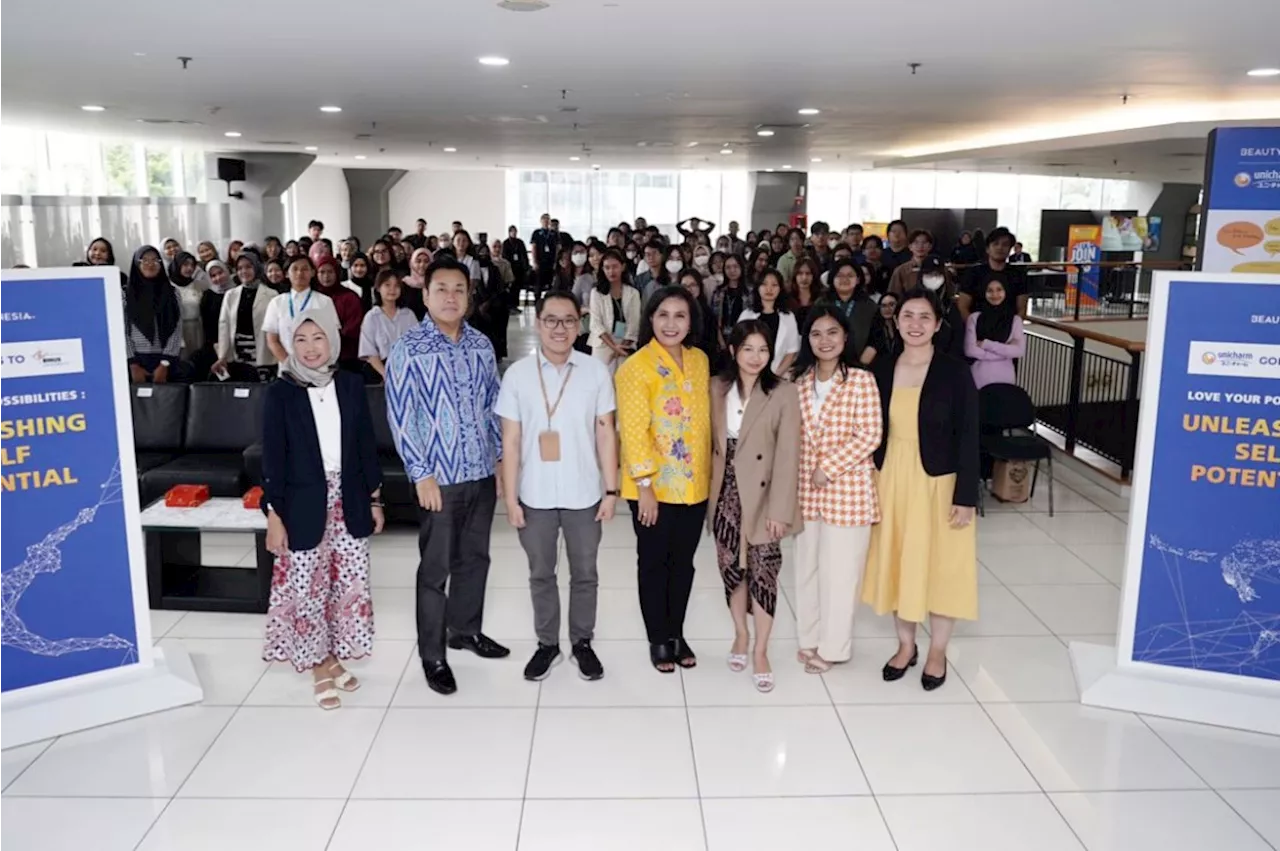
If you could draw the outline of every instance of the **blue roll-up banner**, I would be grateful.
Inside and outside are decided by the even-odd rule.
[[[1265,127],[1218,127],[1209,134],[1206,161],[1202,228],[1198,253],[1201,270],[1208,271],[1280,275],[1280,126]]]
[[[114,268],[4,272],[0,375],[3,381],[3,420],[0,424],[0,520],[2,524],[3,606],[2,690],[4,694],[150,662],[151,646],[123,334],[122,296],[118,271]]]
[[[1119,639],[1112,666],[1126,681],[1081,676],[1083,702],[1280,733],[1280,278],[1268,275],[1167,272],[1154,275],[1129,526]],[[1073,643],[1079,675],[1082,659]]]

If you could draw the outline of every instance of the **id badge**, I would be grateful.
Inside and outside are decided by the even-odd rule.
[[[538,436],[540,458],[544,462],[557,462],[561,460],[560,437],[558,431],[542,431]]]
[[[625,336],[627,328],[625,321],[615,321],[613,327],[613,337],[617,342],[621,343]]]

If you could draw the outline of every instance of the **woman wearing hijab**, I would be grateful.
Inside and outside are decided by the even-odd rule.
[[[183,340],[181,310],[177,293],[164,273],[164,264],[159,251],[152,246],[144,245],[135,252],[125,288],[126,344],[131,382],[136,383],[164,383],[170,380],[178,380],[184,371],[179,361]]]
[[[410,259],[410,274],[403,276],[399,276],[402,284],[402,299],[405,307],[412,311],[419,322],[424,318],[426,313],[425,302],[425,291],[426,283],[425,272],[432,259],[432,254],[427,248],[419,248],[414,251]]]
[[[217,349],[221,308],[225,295],[235,284],[234,276],[221,260],[213,259],[204,270],[210,284],[202,294],[199,306],[199,318],[201,329],[202,345],[200,349],[191,359],[193,381],[208,381],[212,365],[218,360]]]
[[[182,316],[183,338],[182,358],[189,361],[205,346],[200,319],[200,305],[203,294],[208,288],[208,279],[204,270],[200,268],[194,256],[186,251],[179,251],[172,260],[169,267],[169,279],[177,292]]]
[[[266,261],[263,267],[266,282],[271,289],[278,293],[282,293],[288,290],[289,284],[284,263],[278,259],[272,259]]]
[[[349,262],[348,277],[342,284],[360,297],[362,307],[366,312],[377,304],[375,277],[371,271],[371,265],[367,257],[363,253],[355,252]]]
[[[1025,356],[1026,344],[1021,320],[1017,313],[1016,300],[1008,297],[1004,283],[996,278],[986,284],[984,299],[978,311],[971,314],[966,322],[965,337],[965,355],[974,361],[971,366],[975,386],[979,389],[987,385],[1001,383],[1016,384],[1014,361]]]
[[[299,673],[311,671],[315,703],[326,711],[341,707],[341,692],[354,692],[362,685],[339,661],[367,657],[373,650],[373,617],[369,578],[369,536],[381,531],[385,520],[380,496],[381,478],[372,421],[361,377],[335,368],[340,348],[338,317],[330,303],[296,314],[288,330],[291,354],[281,368],[281,378],[267,386],[263,412],[263,509],[267,514],[266,547],[276,555],[263,654],[264,660],[290,662]]]
[[[314,287],[317,293],[327,296],[332,302],[340,323],[340,343],[339,364],[342,368],[362,373],[362,365],[358,358],[359,341],[364,313],[360,297],[338,281],[339,265],[337,259],[330,255],[325,255],[318,265]]]
[[[323,259],[333,256],[328,247],[323,241],[316,241],[310,247],[307,253],[314,266],[318,269]]]
[[[236,264],[236,279],[239,284],[228,290],[223,298],[218,320],[217,349],[218,360],[210,371],[215,379],[225,375],[239,381],[267,380],[271,377],[276,359],[266,342],[264,326],[269,306],[276,294],[274,290],[264,282],[262,268],[255,256],[249,253],[242,253]]]
[[[89,266],[116,265],[116,260],[112,244],[104,238],[100,237],[93,240],[89,245],[86,251],[86,261]],[[120,277],[122,289],[128,282],[128,277],[122,270]]]

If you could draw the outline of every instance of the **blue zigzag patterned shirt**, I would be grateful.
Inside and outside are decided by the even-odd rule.
[[[439,330],[429,315],[416,328],[403,334],[393,345],[386,366],[386,392],[389,426],[409,479],[415,483],[431,476],[442,486],[480,480],[493,475],[501,453],[501,424],[493,409],[501,388],[496,359],[490,340],[465,322],[460,340],[456,343]]]

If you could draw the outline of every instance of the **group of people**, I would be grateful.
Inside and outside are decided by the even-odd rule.
[[[481,294],[470,266],[457,256],[435,256],[421,272],[424,319],[396,337],[384,360],[389,426],[419,505],[418,649],[428,687],[447,696],[459,687],[447,657],[451,649],[504,658],[511,651],[482,633],[491,528],[499,498],[527,556],[537,647],[523,675],[539,681],[562,659],[556,544],[563,535],[569,570],[569,657],[586,680],[605,675],[594,648],[598,552],[605,524],[626,499],[636,537],[639,598],[653,668],[666,675],[699,660],[683,631],[702,530],[713,538],[734,634],[725,663],[765,693],[775,688],[768,643],[777,605],[783,539],[793,535],[800,666],[816,675],[850,659],[855,607],[860,600],[896,618],[900,647],[881,670],[886,681],[900,679],[918,661],[917,624],[931,620],[920,684],[934,690],[946,680],[946,647],[954,620],[977,618],[976,509],[979,481],[977,395],[973,368],[938,342],[955,304],[946,288],[907,280],[899,291],[885,289],[864,315],[841,304],[869,288],[868,264],[803,247],[789,270],[769,265],[752,282],[741,273],[754,266],[729,248],[726,277],[709,288],[743,307],[724,324],[667,258],[643,281],[616,245],[603,248],[587,300],[553,281],[536,302],[537,349],[499,375],[497,348],[474,319]],[[277,554],[265,656],[312,672],[318,705],[334,709],[359,683],[341,662],[372,652],[372,607],[368,584],[368,536],[383,526],[378,465],[359,377],[341,370],[341,328],[333,304],[314,300],[289,312],[281,378],[268,389],[264,426],[264,485],[269,547]],[[1016,311],[1016,285],[1001,303],[990,285],[969,308],[978,340],[994,340],[1002,330],[982,317],[1004,303]],[[779,313],[799,279],[806,297],[785,325]],[[612,357],[579,350],[584,321]],[[705,224],[691,220],[686,244],[700,257]],[[872,333],[892,334],[893,346],[864,358]],[[907,251],[921,275],[931,269],[930,257]],[[823,274],[845,298],[825,296]]]
[[[368,537],[382,529],[381,482],[363,382],[386,381],[390,431],[419,501],[420,557],[416,595],[419,650],[428,687],[445,695],[457,690],[448,649],[501,658],[510,652],[482,632],[491,524],[500,498],[528,557],[537,649],[524,669],[527,679],[542,680],[561,659],[556,543],[563,534],[569,566],[569,653],[583,678],[599,679],[605,668],[592,647],[601,527],[626,499],[636,535],[639,599],[654,669],[666,674],[698,664],[683,629],[702,529],[712,537],[735,635],[725,661],[766,693],[775,687],[768,642],[776,609],[783,539],[793,535],[800,666],[814,674],[849,660],[857,601],[896,618],[900,648],[882,667],[885,680],[898,680],[919,660],[915,627],[931,620],[921,686],[935,689],[946,680],[946,647],[954,620],[977,617],[976,506],[979,480],[977,386],[1013,380],[1026,301],[1026,280],[1009,260],[1015,239],[1002,227],[983,238],[986,259],[965,269],[941,261],[929,233],[893,221],[884,240],[853,225],[836,235],[823,223],[739,237],[736,222],[712,244],[713,223],[690,219],[677,225],[684,241],[673,244],[642,220],[612,229],[605,240],[575,241],[546,216],[529,253],[515,229],[481,253],[459,221],[444,239],[393,229],[364,253],[352,237],[334,255],[318,221],[298,243],[231,244],[225,262],[207,242],[192,255],[173,242],[136,251],[124,282],[131,376],[136,382],[212,378],[267,379],[262,462],[269,546],[277,555],[264,656],[313,673],[316,703],[329,710],[360,683],[341,663],[372,652]],[[534,294],[539,347],[500,376],[508,319],[526,289]],[[86,255],[90,265],[114,264],[111,245],[96,239]]]

